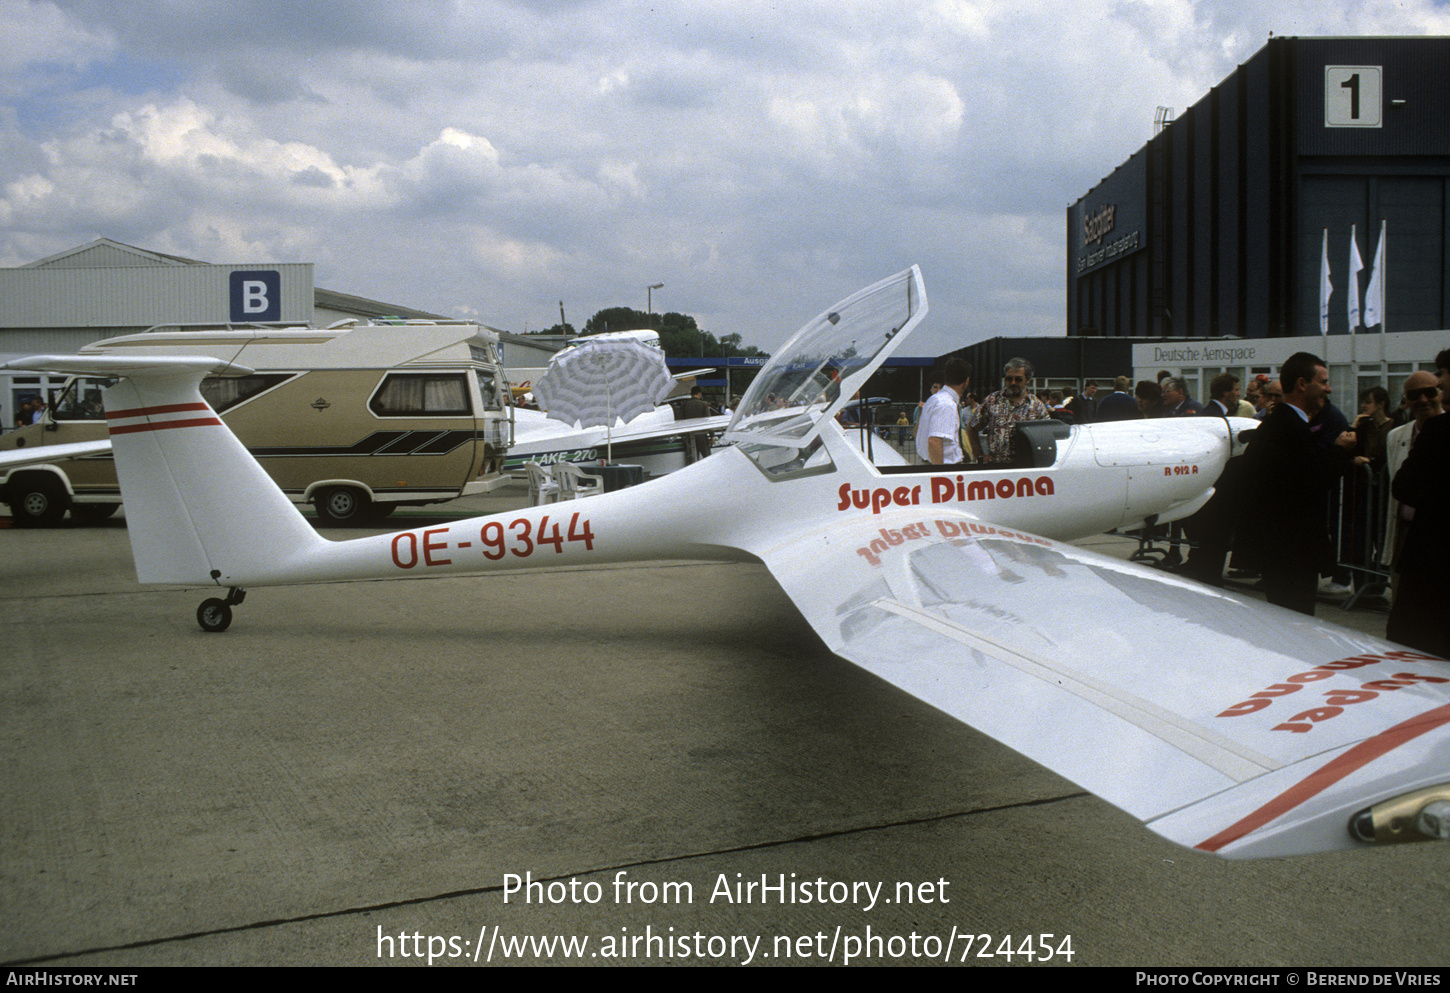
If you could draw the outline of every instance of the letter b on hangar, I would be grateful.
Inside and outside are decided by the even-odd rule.
[[[282,305],[281,274],[275,270],[254,270],[250,271],[234,271],[230,274],[229,299],[230,320],[234,322],[280,322]]]

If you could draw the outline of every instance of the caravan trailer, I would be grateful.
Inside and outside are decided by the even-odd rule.
[[[364,525],[382,518],[399,506],[440,502],[504,486],[503,460],[512,438],[512,406],[500,364],[497,331],[471,322],[407,322],[392,324],[337,326],[324,329],[291,327],[242,330],[158,330],[97,341],[81,349],[81,354],[209,356],[238,365],[245,373],[208,376],[202,394],[294,502],[312,504],[323,524]],[[19,525],[54,526],[69,510],[76,519],[108,517],[121,501],[112,459],[104,454],[17,469],[0,481],[0,501],[8,503]],[[108,426],[99,400],[106,381],[77,376],[53,395],[43,420],[0,437],[0,450],[106,439]]]

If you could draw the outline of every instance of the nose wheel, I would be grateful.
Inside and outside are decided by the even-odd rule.
[[[206,632],[219,633],[226,631],[232,620],[232,606],[241,604],[245,598],[245,590],[233,587],[229,590],[226,598],[210,598],[201,602],[196,615],[199,626]]]

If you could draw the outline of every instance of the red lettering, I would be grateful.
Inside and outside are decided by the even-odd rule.
[[[570,542],[580,541],[584,542],[586,550],[592,550],[594,537],[588,519],[584,519],[582,523],[582,529],[576,530],[580,522],[580,515],[576,512],[572,517],[569,527],[568,538]]]
[[[1268,699],[1251,699],[1234,705],[1216,716],[1222,717],[1243,716],[1270,706],[1272,701]]]
[[[849,509],[851,503],[850,496],[850,492],[851,488],[849,483],[843,483],[838,490],[839,503],[837,508],[839,512]]]
[[[1281,684],[1273,685],[1260,692],[1252,695],[1259,698],[1284,696],[1299,690],[1301,686],[1297,684]]]
[[[484,556],[493,561],[498,561],[505,556],[504,526],[498,521],[489,521],[480,528],[480,540],[485,547]]]
[[[1326,707],[1314,708],[1293,716],[1289,720],[1293,722],[1302,722],[1307,721],[1316,723],[1329,719],[1343,712],[1341,707]]]
[[[1383,661],[1379,656],[1366,656],[1352,657],[1323,664],[1317,668],[1336,671],[1350,670],[1368,665],[1376,664]]]
[[[392,542],[392,558],[396,566],[403,569],[412,569],[417,563],[417,536],[410,532],[402,532],[395,536]],[[400,546],[406,538],[409,549],[407,556],[409,560],[405,562],[400,554]]]
[[[1334,707],[1341,707],[1366,701],[1377,698],[1379,694],[1371,691],[1346,689],[1325,691],[1326,703]]]
[[[521,528],[520,533],[514,535],[523,546],[522,552],[517,548],[509,549],[516,557],[527,557],[533,552],[533,542],[530,536],[531,524],[528,519],[521,518],[510,522],[509,528]]]
[[[940,534],[945,538],[953,538],[958,537],[961,533],[959,526],[953,522],[938,520],[935,523]]]
[[[540,521],[538,531],[538,545],[552,545],[557,555],[563,552],[563,538],[560,525],[556,522],[550,525],[548,515],[544,515]]]
[[[423,549],[425,565],[431,566],[451,564],[451,559],[441,559],[435,560],[432,553],[438,550],[446,550],[448,546],[446,540],[441,543],[431,541],[432,536],[447,533],[447,528],[437,528],[423,531]]]

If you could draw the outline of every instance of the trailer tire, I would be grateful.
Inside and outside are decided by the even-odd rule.
[[[314,506],[320,522],[326,526],[341,527],[365,526],[369,521],[372,501],[366,492],[353,487],[331,487],[322,491],[314,500]]]
[[[9,483],[6,498],[18,527],[51,528],[59,525],[70,506],[70,500],[65,488],[59,481],[49,474],[28,473]]]

